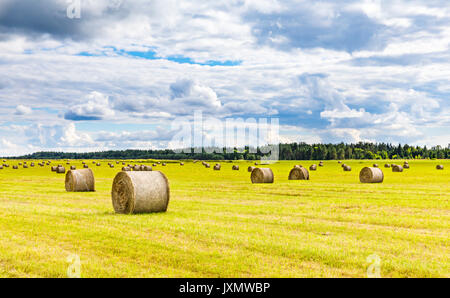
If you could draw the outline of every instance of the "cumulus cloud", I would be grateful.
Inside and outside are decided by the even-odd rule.
[[[83,101],[84,103],[77,104],[72,107],[65,113],[64,118],[68,120],[80,121],[85,120],[101,120],[107,117],[114,116],[114,111],[110,107],[109,99],[108,96],[102,94],[102,93],[94,91],[87,95]]]
[[[16,108],[15,115],[27,115],[32,113],[32,109],[30,107],[23,105],[18,105]]]

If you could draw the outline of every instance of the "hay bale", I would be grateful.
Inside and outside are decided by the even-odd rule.
[[[316,171],[317,169],[317,165],[315,164],[312,165],[308,168],[312,171]]]
[[[403,172],[403,167],[399,165],[392,165],[392,171],[395,172]]]
[[[272,170],[269,168],[254,168],[251,174],[251,179],[252,183],[273,183],[274,181],[274,176]]]
[[[405,169],[409,169],[410,167],[410,165],[408,164],[404,164],[403,168]]]
[[[145,165],[141,166],[141,171],[152,171],[152,167],[150,166]]]
[[[13,169],[17,170],[18,168],[18,166],[17,165],[13,165]]]
[[[52,172],[56,172],[56,171],[58,167],[56,166],[52,166],[51,169]]]
[[[210,164],[208,163],[206,163],[205,166],[205,168],[210,168]]]
[[[158,165],[155,163],[153,163],[152,166],[155,167]]]
[[[184,163],[182,162],[181,161],[180,166],[184,166]]]
[[[101,166],[101,163],[97,163],[96,166]]]
[[[295,165],[294,168],[303,168],[303,166],[301,165]]]
[[[319,167],[323,167],[324,165],[322,160],[319,164]]]
[[[114,164],[110,164],[110,166],[109,164],[110,168],[114,168],[115,167]]]
[[[66,172],[65,168],[61,166],[62,167],[57,167],[56,169],[56,173],[59,174],[64,174]]]
[[[239,166],[237,165],[233,165],[232,168],[232,170],[238,171],[239,170]]]
[[[343,163],[341,162],[343,161],[338,161],[339,164]]]
[[[35,165],[34,161],[33,163],[32,161],[30,164],[30,167],[34,167]]]
[[[384,167],[386,168],[390,168],[391,166],[391,164],[385,164]]]
[[[377,164],[373,164],[374,169],[375,168],[379,168],[379,165]]]
[[[23,166],[24,169],[28,168],[28,166],[29,165],[25,164]]]
[[[86,169],[89,168],[87,164],[84,164],[83,167],[84,168]]]
[[[133,171],[141,171],[141,167],[139,165],[135,165],[132,167]]]
[[[255,168],[256,167],[250,166],[248,168],[248,172],[252,172]]]
[[[125,214],[150,213],[153,212],[165,212],[168,206],[170,194],[170,189],[167,177],[162,173],[158,171],[153,171],[149,172],[119,172],[114,179],[112,189],[112,199],[113,207],[116,213]]]
[[[92,170],[88,168],[89,169],[72,170],[68,171],[65,178],[65,188],[67,192],[91,192],[95,191],[95,180],[94,175]]]
[[[444,166],[442,165],[437,165],[436,168],[438,170],[444,170]]]
[[[0,170],[4,169],[3,168],[3,165],[0,165]]]
[[[162,163],[162,166],[166,166],[166,163]]]
[[[220,171],[221,169],[221,165],[220,164],[216,164],[213,169],[216,171]]]
[[[253,164],[257,166],[259,164],[256,162]]]
[[[290,171],[289,175],[288,180],[309,180],[309,173],[307,169],[302,167],[298,167],[296,166]]]
[[[384,174],[381,169],[374,167],[366,167],[361,170],[359,177],[361,183],[382,183],[384,179]]]
[[[343,167],[344,172],[345,171],[351,171],[352,170],[350,166],[346,165]]]
[[[76,166],[72,166],[71,165],[70,170],[76,170]]]
[[[131,171],[131,168],[129,167],[122,167],[122,171]]]

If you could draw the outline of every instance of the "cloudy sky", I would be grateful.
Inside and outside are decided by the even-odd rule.
[[[365,141],[447,146],[450,140],[450,3],[446,0],[334,0],[233,0],[215,1],[193,0],[80,0],[80,11],[75,0],[0,0],[0,155],[14,155],[43,150],[86,151],[131,148],[165,148],[175,133],[171,126],[176,117],[191,117],[197,109],[205,114],[223,118],[275,117],[279,119],[281,140],[288,142],[352,142]]]

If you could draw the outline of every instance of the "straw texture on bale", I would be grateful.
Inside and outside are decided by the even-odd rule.
[[[302,168],[304,166],[300,165],[295,165],[294,168]]]
[[[127,214],[147,213],[156,212],[165,212],[168,206],[170,195],[169,181],[164,174],[158,171],[154,171],[150,172],[119,172],[114,179],[112,189],[112,199],[113,207],[116,213]]]
[[[444,168],[444,166],[442,165],[437,165],[436,168],[438,170],[443,170]]]
[[[274,175],[271,169],[269,168],[254,168],[251,174],[251,179],[252,183],[273,183],[274,181]]]
[[[288,180],[309,180],[309,173],[307,169],[302,167],[298,167],[296,166],[290,171]]]
[[[403,172],[403,167],[399,165],[392,165],[392,171],[395,172]]]
[[[248,168],[248,172],[252,172],[255,168],[256,167],[250,166]]]
[[[232,170],[239,170],[239,166],[237,165],[233,165],[232,168]]]
[[[57,167],[56,172],[56,173],[60,174],[64,174],[66,171],[64,167]]]
[[[311,165],[309,169],[312,171],[316,171],[317,169],[317,165],[313,164],[314,165]]]
[[[351,171],[351,167],[347,165],[346,164],[343,168],[344,171]]]
[[[66,191],[71,192],[91,192],[95,191],[95,180],[94,175],[92,170],[88,168],[89,169],[71,170],[66,173],[65,184]]]
[[[359,177],[361,183],[382,183],[384,179],[384,174],[381,169],[373,167],[366,167],[361,170]]]

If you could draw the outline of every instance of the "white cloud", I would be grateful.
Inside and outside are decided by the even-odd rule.
[[[32,113],[32,109],[30,107],[22,105],[18,105],[16,108],[15,116],[16,115],[27,115]]]

